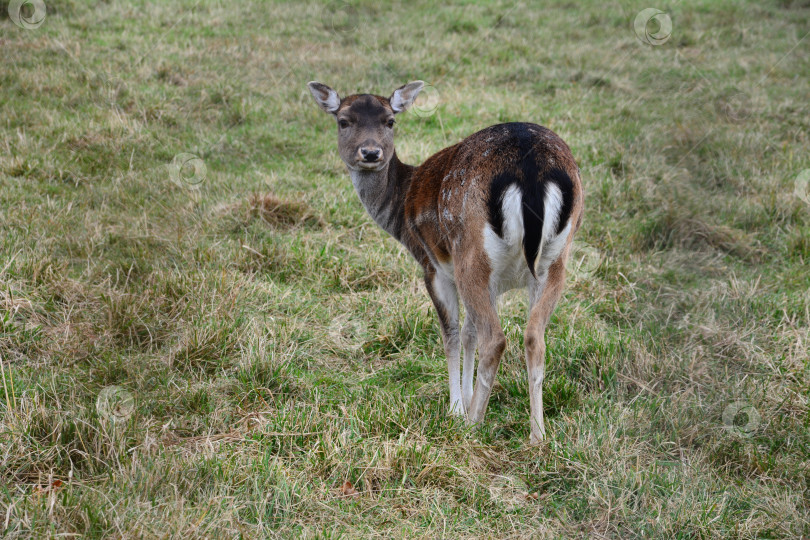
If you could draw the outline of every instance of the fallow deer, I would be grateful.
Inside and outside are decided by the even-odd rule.
[[[361,202],[376,223],[405,246],[424,269],[424,281],[439,318],[449,373],[450,411],[465,416],[470,424],[482,422],[506,341],[497,315],[496,296],[515,287],[527,287],[530,307],[524,342],[529,384],[532,444],[545,437],[542,397],[545,363],[545,329],[564,286],[565,264],[582,217],[584,200],[579,169],[566,143],[549,129],[532,123],[508,123],[490,126],[431,156],[420,167],[402,164],[394,150],[394,117],[412,105],[425,83],[416,80],[395,90],[389,98],[363,93],[341,98],[335,90],[316,81],[307,84],[318,106],[335,117],[338,129],[338,148]],[[467,315],[459,336],[459,296]],[[476,345],[479,353],[478,377],[472,390]],[[463,378],[460,374],[460,341],[464,350]]]

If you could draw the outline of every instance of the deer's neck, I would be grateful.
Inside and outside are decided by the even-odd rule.
[[[395,152],[386,168],[379,171],[360,171],[350,170],[351,179],[361,201],[370,215],[377,224],[396,239],[407,246],[411,243],[407,240],[404,228],[404,217],[405,197],[409,189],[414,167],[401,162]]]

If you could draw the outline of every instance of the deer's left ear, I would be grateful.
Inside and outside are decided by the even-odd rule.
[[[390,104],[394,113],[399,113],[410,107],[424,86],[424,81],[413,81],[395,90],[389,99]]]

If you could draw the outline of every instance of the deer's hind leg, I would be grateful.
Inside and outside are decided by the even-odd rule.
[[[466,385],[472,386],[472,372],[475,351],[474,342],[477,341],[479,359],[475,383],[467,413],[467,422],[474,424],[483,421],[500,361],[506,345],[506,339],[498,318],[495,301],[495,295],[489,285],[489,268],[479,260],[472,264],[456,266],[456,282],[466,309],[465,327],[469,328],[464,332],[465,346],[465,367],[464,374],[466,391],[471,390]],[[471,323],[472,329],[466,326]]]
[[[470,310],[467,306],[466,311],[467,311],[461,333],[464,357],[463,361],[462,382],[462,398],[465,410],[466,411],[470,410],[473,396],[474,371],[477,339],[477,335],[475,327],[469,314]]]
[[[545,331],[553,311],[563,292],[565,272],[564,262],[567,255],[567,248],[562,257],[558,258],[546,271],[538,274],[537,278],[529,278],[528,290],[529,294],[529,316],[524,337],[525,353],[529,387],[531,430],[530,442],[534,444],[543,439],[545,435],[542,395],[542,389],[545,372]]]

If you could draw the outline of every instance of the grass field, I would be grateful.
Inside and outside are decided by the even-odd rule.
[[[90,537],[544,537],[769,538],[810,536],[810,358],[810,4],[806,0],[621,2],[400,2],[384,8],[371,1],[316,3],[196,0],[174,2],[47,0],[44,21],[29,3],[16,25],[0,0],[0,333],[0,536],[10,538],[82,535]],[[415,163],[485,126],[504,121],[533,121],[549,127],[567,140],[582,169],[587,205],[566,292],[549,327],[545,397],[547,441],[530,447],[527,388],[522,345],[526,300],[518,290],[498,301],[508,343],[485,423],[474,430],[447,415],[446,365],[436,318],[415,262],[365,214],[337,153],[334,122],[313,103],[305,82],[316,79],[342,92],[389,93],[409,80],[422,79],[432,85],[397,123],[397,150],[404,162]]]

